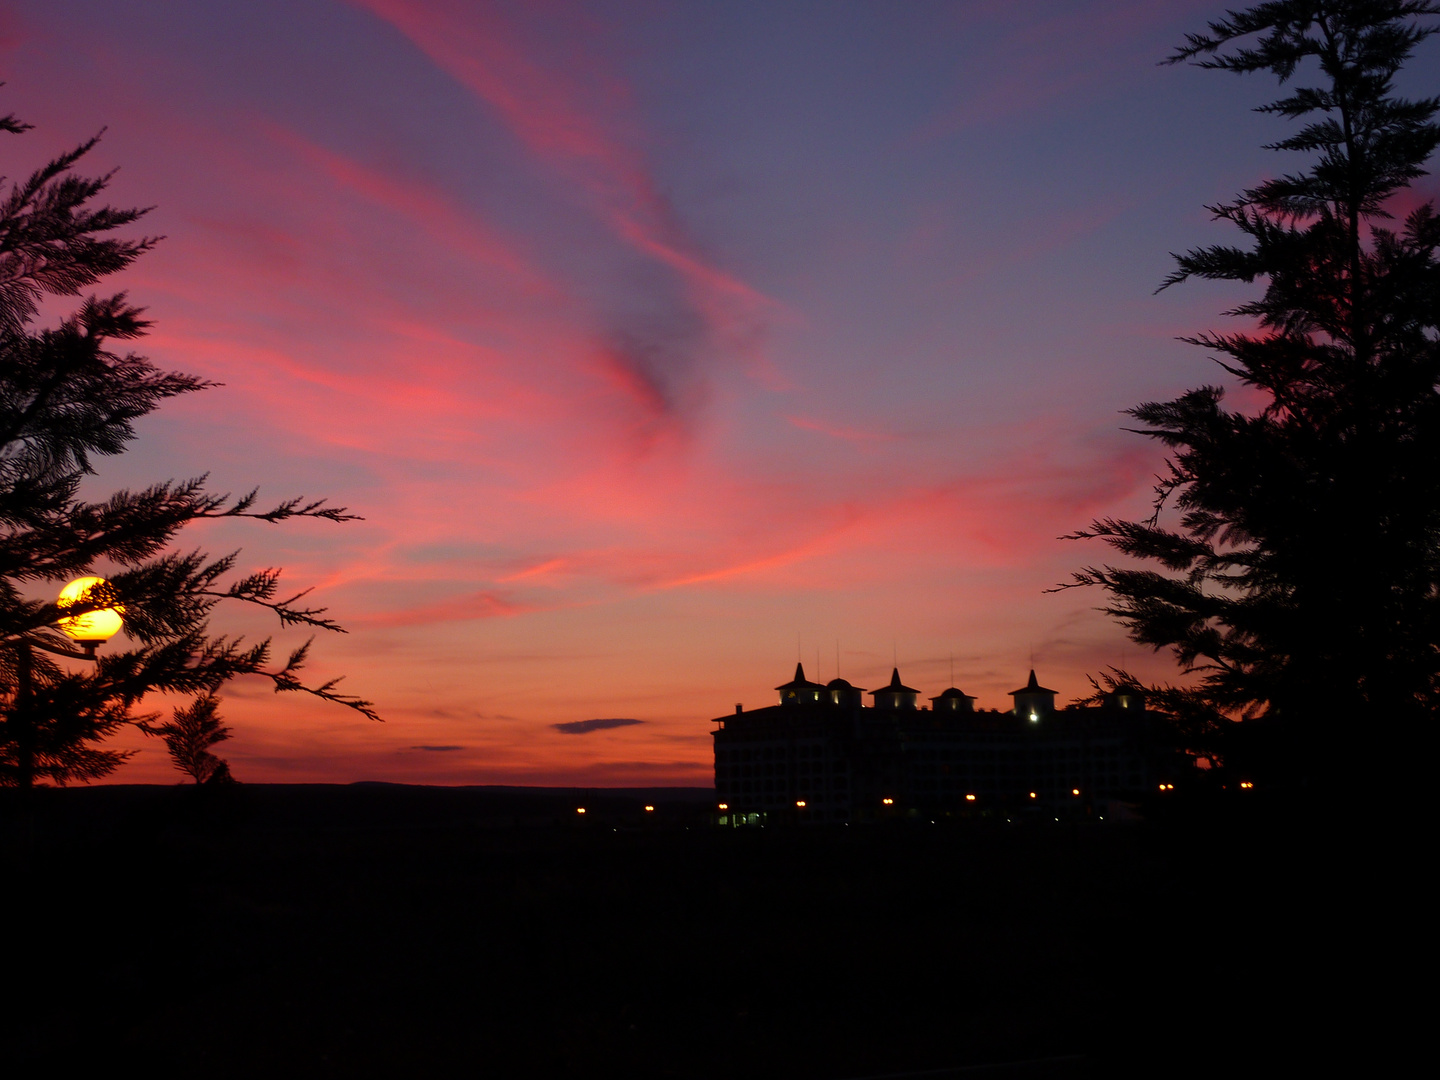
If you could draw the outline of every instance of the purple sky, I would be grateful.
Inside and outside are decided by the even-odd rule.
[[[146,225],[168,239],[118,281],[157,321],[144,350],[160,363],[225,383],[149,418],[133,451],[103,466],[94,491],[207,472],[220,490],[327,496],[365,516],[363,524],[207,527],[188,539],[311,586],[353,633],[317,642],[315,677],[343,674],[387,716],[383,726],[241,683],[227,691],[231,762],[240,779],[622,784],[708,782],[710,716],[769,701],[800,653],[811,673],[876,687],[897,658],[906,682],[935,695],[954,679],[984,707],[1005,707],[1030,665],[1066,698],[1086,693],[1085,675],[1115,662],[1162,679],[1172,672],[1092,610],[1099,594],[1043,592],[1104,550],[1055,539],[1099,516],[1143,513],[1159,455],[1122,427],[1121,409],[1220,378],[1217,367],[1174,337],[1217,326],[1242,291],[1199,283],[1153,296],[1175,250],[1234,239],[1203,210],[1275,170],[1283,123],[1248,111],[1275,94],[1271,83],[1155,63],[1221,9],[1214,3],[498,3],[292,0],[231,5],[106,2],[0,3],[3,103],[38,129],[4,144],[12,177],[108,125],[89,169],[115,169],[114,201],[156,206]],[[171,780],[162,751],[144,743],[116,781]],[[1429,47],[1404,75],[1410,93],[1434,93],[1437,53]],[[235,611],[225,627],[267,633],[265,620]]]

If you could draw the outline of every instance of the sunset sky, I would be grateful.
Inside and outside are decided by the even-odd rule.
[[[376,700],[385,724],[244,680],[226,690],[227,757],[240,780],[624,785],[709,783],[712,716],[769,703],[800,657],[812,676],[879,685],[897,660],[904,680],[933,696],[954,681],[984,707],[1005,707],[1030,666],[1066,700],[1087,692],[1086,675],[1114,663],[1165,679],[1172,665],[1128,644],[1089,592],[1045,593],[1105,549],[1057,539],[1099,516],[1144,513],[1161,456],[1123,426],[1122,409],[1219,379],[1219,368],[1175,336],[1217,327],[1242,290],[1198,283],[1153,296],[1175,250],[1234,239],[1203,209],[1281,167],[1265,144],[1286,126],[1248,111],[1276,94],[1266,81],[1156,64],[1224,5],[1213,2],[464,2],[460,0],[0,2],[0,106],[37,126],[5,141],[2,172],[13,177],[106,127],[87,171],[116,169],[114,203],[155,206],[145,229],[167,239],[109,287],[127,289],[157,324],[142,349],[159,364],[224,383],[149,417],[130,453],[103,463],[91,493],[208,472],[217,490],[328,497],[364,522],[233,523],[192,530],[185,544],[242,552],[242,567],[281,566],[351,631],[317,640],[311,675]],[[172,782],[163,748],[135,736],[140,752],[113,780]],[[1437,52],[1422,49],[1401,88],[1434,93]],[[213,628],[269,634],[260,614],[232,609]]]

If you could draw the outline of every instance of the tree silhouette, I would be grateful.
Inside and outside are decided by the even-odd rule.
[[[323,609],[304,604],[305,591],[284,595],[274,568],[235,577],[236,557],[172,550],[182,527],[199,519],[252,518],[273,523],[304,516],[338,522],[355,517],[322,501],[293,499],[259,510],[255,491],[236,499],[206,491],[204,477],[115,493],[103,502],[84,502],[77,493],[96,456],[120,454],[134,437],[133,422],[171,398],[210,386],[194,376],[159,370],[145,358],[115,347],[143,335],[149,324],[123,294],[82,299],[77,311],[50,329],[32,330],[45,295],[75,296],[152,248],[157,238],[124,239],[110,234],[141,219],[146,211],[96,205],[111,176],[79,177],[71,169],[95,146],[98,135],[16,183],[0,177],[0,784],[24,786],[92,779],[112,772],[128,754],[99,745],[126,723],[152,726],[157,714],[136,711],[149,693],[193,694],[197,701],[170,723],[200,724],[217,689],[237,675],[269,677],[277,691],[303,691],[377,718],[370,702],[337,690],[337,680],[310,687],[299,679],[310,642],[292,651],[282,665],[271,664],[271,639],[254,642],[210,632],[208,619],[217,604],[230,599],[273,610],[281,625],[340,631]],[[64,610],[68,617],[121,604],[131,648],[108,648],[92,663],[58,630],[53,584],[99,566],[113,567],[108,583]],[[0,117],[0,133],[21,134],[30,126],[11,115]],[[28,594],[43,585],[44,600]]]
[[[231,737],[231,730],[218,716],[219,699],[214,694],[197,697],[189,706],[173,709],[171,720],[162,724],[146,726],[147,733],[161,736],[176,768],[188,774],[199,784],[231,782],[227,763],[214,754],[212,748]]]
[[[1075,575],[1074,584],[1102,586],[1111,596],[1106,611],[1124,623],[1135,642],[1171,651],[1191,681],[1151,691],[1194,741],[1262,755],[1253,762],[1312,778],[1360,739],[1384,739],[1394,750],[1423,738],[1440,696],[1440,350],[1436,344],[1440,309],[1439,222],[1430,203],[1410,210],[1396,228],[1390,213],[1440,141],[1439,99],[1407,100],[1395,94],[1393,79],[1417,45],[1438,29],[1427,22],[1440,8],[1419,0],[1283,0],[1229,13],[1167,59],[1235,73],[1268,72],[1284,84],[1311,81],[1257,110],[1303,124],[1270,148],[1303,156],[1305,167],[1268,180],[1209,210],[1244,233],[1246,246],[1213,246],[1182,254],[1161,289],[1193,278],[1265,283],[1263,295],[1226,313],[1244,320],[1245,329],[1183,339],[1215,353],[1221,367],[1261,403],[1251,410],[1226,409],[1223,388],[1205,385],[1174,400],[1130,409],[1140,431],[1171,451],[1149,521],[1099,520],[1074,537],[1097,537],[1144,565],[1090,567]]]

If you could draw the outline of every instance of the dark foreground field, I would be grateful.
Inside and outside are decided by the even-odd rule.
[[[1017,827],[916,824],[740,832],[702,827],[709,791],[581,793],[387,787],[250,786],[223,792],[127,787],[0,794],[4,933],[0,1049],[14,1076],[136,1061],[155,1075],[422,1075],[844,1078],[943,1069],[937,1076],[1296,1075],[1369,1039],[1367,953],[1384,929],[1356,930],[1358,903],[1379,888],[1375,874],[1299,823]],[[1394,1040],[1376,1035],[1375,1067]]]

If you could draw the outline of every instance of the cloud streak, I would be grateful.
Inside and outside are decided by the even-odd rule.
[[[642,720],[627,718],[601,718],[578,721],[554,723],[550,726],[555,730],[565,735],[581,735],[603,730],[608,730],[642,724]]]

